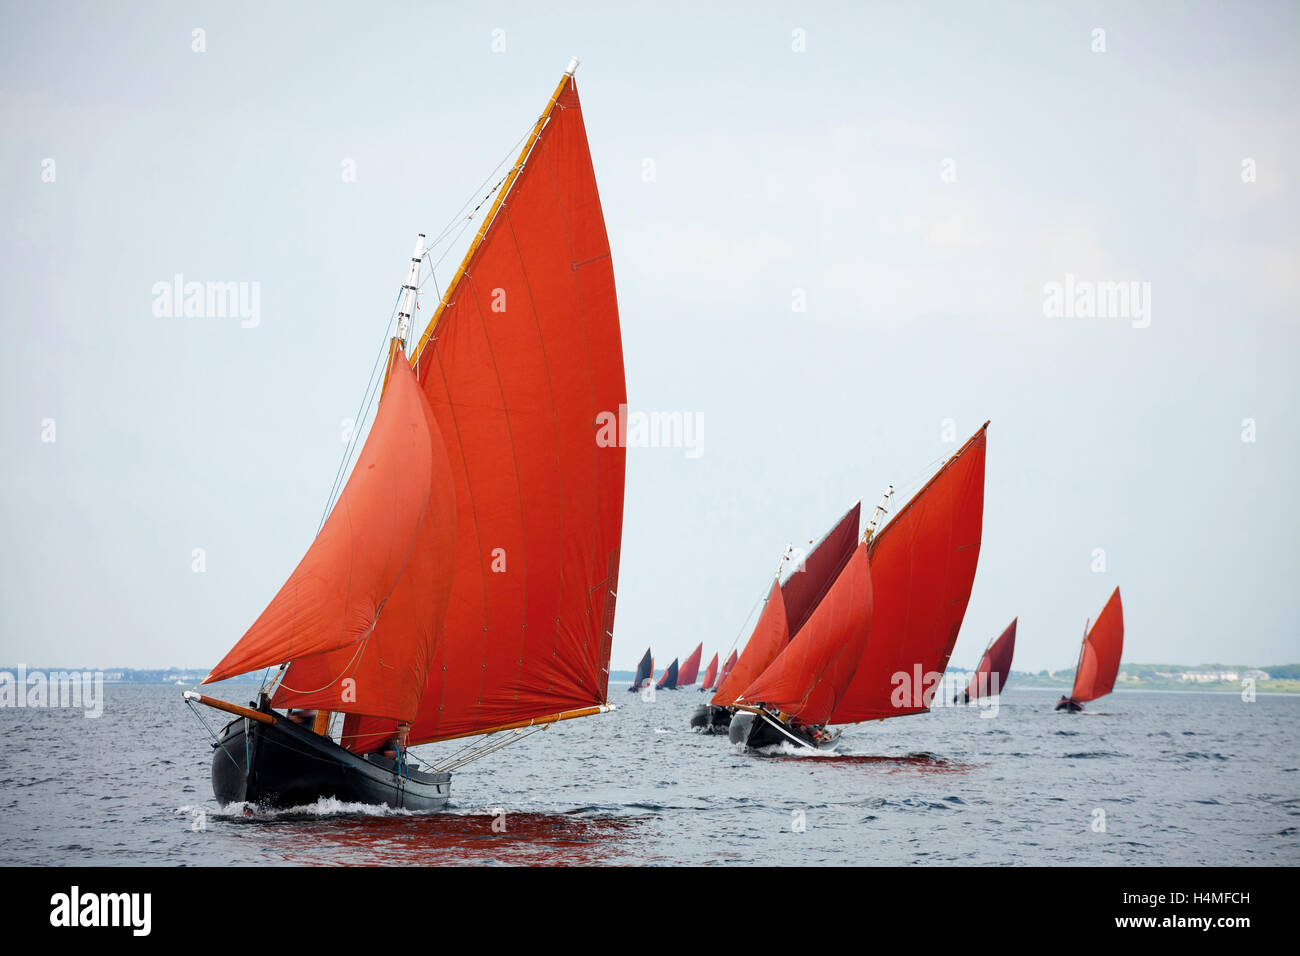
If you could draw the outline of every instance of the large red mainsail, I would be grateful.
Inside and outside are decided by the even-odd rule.
[[[774,581],[756,626],[746,646],[729,673],[721,682],[717,691],[710,701],[713,706],[726,706],[734,703],[741,693],[767,668],[789,641],[789,635],[783,598],[779,582]]]
[[[712,689],[718,670],[719,660],[719,656],[716,652],[708,666],[701,682],[701,689],[706,691]]]
[[[377,638],[376,624],[392,599],[401,600],[399,583],[413,565],[423,568],[428,542],[437,538],[445,548],[450,539],[444,513],[429,504],[438,495],[450,496],[445,457],[432,430],[427,406],[399,348],[393,355],[394,374],[354,468],[331,513],[295,570],[258,619],[204,680],[204,684],[282,663],[338,650],[341,656],[373,663],[381,652],[407,658],[407,652],[427,647],[425,633],[400,635],[387,629]],[[428,664],[405,658],[391,681],[376,681],[365,689],[386,712],[410,712]],[[437,607],[428,607],[430,619],[437,616]]]
[[[981,540],[987,422],[894,517],[867,545],[875,598],[870,637],[849,688],[837,704],[829,722],[840,724],[899,716],[927,711],[958,635],[973,583]]]
[[[1111,692],[1116,679],[1122,653],[1124,628],[1122,607],[1119,589],[1117,586],[1084,640],[1077,673],[1071,697],[1076,703],[1084,703],[1098,698]]]
[[[684,687],[693,685],[697,679],[702,655],[702,641],[686,660],[680,665],[677,681],[677,687]]]
[[[1013,655],[1018,618],[1013,620],[1000,636],[987,648],[969,682],[964,694],[966,700],[973,700],[985,696],[994,696],[999,695],[1009,676]]]
[[[745,703],[775,709],[807,723],[822,724],[828,721],[840,697],[849,685],[869,638],[873,609],[872,580],[866,545],[860,544],[826,595],[818,604],[805,625],[763,673],[745,689],[739,699]]]
[[[442,639],[408,740],[414,744],[454,737],[606,703],[624,495],[625,448],[602,428],[627,403],[623,359],[610,251],[576,87],[570,75],[562,81],[537,140],[422,342],[413,366],[445,439],[455,481],[458,528],[450,599]]]

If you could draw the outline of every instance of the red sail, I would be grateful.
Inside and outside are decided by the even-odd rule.
[[[702,642],[697,647],[680,667],[677,682],[677,687],[684,687],[693,685],[697,679],[702,655]]]
[[[858,540],[860,502],[855,504],[815,546],[811,552],[793,569],[782,586],[782,592],[790,636],[796,635],[829,590],[854,553]]]
[[[1110,693],[1116,680],[1123,648],[1123,615],[1119,589],[1117,586],[1100,615],[1085,638],[1076,679],[1071,697],[1078,703],[1088,702]]]
[[[605,703],[621,535],[626,451],[616,427],[626,395],[619,324],[610,252],[576,87],[567,77],[524,165],[467,263],[414,366],[446,442],[454,476],[458,526],[451,593],[443,634],[409,739],[415,745]]]
[[[290,665],[271,700],[274,706],[324,709],[353,714],[364,714],[408,722],[414,720],[445,617],[452,572],[453,544],[457,535],[454,483],[441,434],[403,356],[399,365],[394,364],[387,391],[410,388],[420,399],[433,440],[433,468],[428,499],[407,567],[383,610],[372,634],[360,645],[297,660]]]
[[[715,687],[709,689],[716,689],[721,688],[736,665],[738,654],[734,649],[729,656],[726,662],[722,667],[717,680]]]
[[[965,691],[965,699],[972,700],[985,696],[994,696],[999,695],[1009,676],[1014,650],[1017,623],[1018,618],[1013,620],[1006,630],[987,648]]]
[[[347,483],[326,522],[293,573],[252,626],[205,679],[206,683],[340,648],[352,655],[369,636],[417,550],[430,496],[448,489],[433,487],[435,435],[431,434],[426,406],[413,376],[398,369],[406,360],[400,349],[394,351],[392,382],[380,402],[374,423]]]
[[[849,685],[868,642],[873,610],[872,577],[865,544],[861,544],[805,625],[768,668],[740,695],[743,702],[773,708],[807,723],[822,724],[828,721],[839,699]]]
[[[701,684],[701,690],[708,690],[713,689],[713,684],[717,674],[719,661],[719,657],[716,652],[708,666]]]
[[[753,632],[744,650],[730,672],[723,680],[710,703],[715,706],[726,706],[734,703],[740,695],[771,663],[789,642],[789,635],[782,593],[778,582],[774,581],[765,605]]]
[[[987,422],[868,544],[875,601],[871,632],[865,652],[847,692],[838,703],[830,722],[845,724],[927,711],[957,637],[972,587],[981,540]]]

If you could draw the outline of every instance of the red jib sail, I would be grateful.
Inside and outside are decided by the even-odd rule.
[[[843,516],[802,561],[795,565],[782,585],[782,591],[790,636],[796,635],[828,592],[854,553],[857,544],[860,518],[860,501]]]
[[[1123,615],[1119,589],[1117,586],[1084,640],[1081,656],[1071,697],[1078,703],[1088,702],[1111,692],[1117,676],[1123,645]]]
[[[981,541],[987,422],[868,544],[875,601],[870,635],[865,652],[846,693],[838,703],[829,722],[849,723],[886,718],[927,711],[953,649],[970,595]]]
[[[697,679],[702,655],[702,642],[697,647],[680,667],[677,682],[677,687],[684,687],[693,685]]]
[[[205,679],[204,683],[340,649],[341,656],[373,664],[381,652],[401,673],[367,688],[384,712],[411,712],[428,663],[416,659],[427,652],[426,627],[405,635],[387,627],[377,640],[377,622],[391,600],[404,600],[400,583],[413,566],[424,568],[426,543],[448,533],[444,514],[429,507],[436,495],[451,495],[444,456],[432,431],[426,404],[399,348],[392,362],[395,370],[352,474],[322,528],[296,569],[252,626]],[[438,614],[437,607],[427,607],[430,622]]]
[[[866,544],[858,546],[826,596],[817,606],[805,625],[764,672],[740,695],[743,702],[775,709],[807,723],[822,724],[828,721],[839,699],[849,685],[867,644],[871,627],[873,602],[871,573]]]
[[[718,682],[718,691],[710,703],[715,706],[724,706],[735,702],[741,692],[765,670],[808,619],[854,553],[860,516],[860,503],[856,503],[792,570],[785,581],[774,584],[754,632],[739,659],[724,671]],[[772,601],[774,595],[780,598],[779,602]]]
[[[613,270],[578,94],[571,76],[564,78],[527,157],[424,337],[414,367],[447,444],[454,479],[458,526],[450,599],[443,634],[408,741],[413,744],[452,738],[606,703],[624,496],[625,445],[617,431],[626,392]],[[344,732],[360,734],[362,742],[384,732],[384,725],[361,721]]]
[[[372,633],[357,648],[347,647],[325,654],[295,660],[286,671],[271,700],[276,707],[316,708],[352,714],[366,714],[408,723],[415,718],[445,617],[452,572],[453,544],[456,538],[456,514],[451,466],[435,420],[399,347],[394,360],[385,397],[397,389],[412,389],[419,397],[426,414],[427,427],[434,438],[432,480],[421,523],[404,572],[381,613]]]
[[[741,693],[767,668],[789,641],[785,609],[779,582],[774,581],[756,626],[746,646],[729,673],[720,683],[719,688],[710,702],[713,706],[726,706],[734,703]]]
[[[970,680],[964,693],[967,700],[972,700],[985,696],[994,696],[999,695],[1009,676],[1014,650],[1017,622],[1017,617],[986,650]]]
[[[713,689],[714,682],[717,675],[719,662],[719,656],[716,652],[708,666],[701,684],[701,689],[706,691]]]

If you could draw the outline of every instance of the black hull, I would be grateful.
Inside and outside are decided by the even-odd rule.
[[[733,743],[743,743],[752,751],[784,744],[817,749],[833,744],[840,737],[838,732],[827,738],[818,738],[803,729],[783,724],[778,729],[774,721],[746,712],[737,712],[732,718],[728,732],[729,740]]]
[[[726,734],[732,719],[732,714],[728,709],[707,704],[703,704],[698,707],[692,716],[690,723],[692,728],[704,733],[715,734]]]
[[[965,693],[955,694],[953,700],[954,704],[962,703],[963,704],[969,704],[971,700],[969,694]]]
[[[212,778],[214,794],[221,806],[241,801],[274,808],[310,805],[325,797],[348,803],[382,805],[413,810],[444,809],[450,798],[450,772],[427,773],[407,767],[404,775],[399,774],[396,762],[375,755],[360,758],[332,741],[281,717],[273,725],[239,718],[224,726],[214,747]]]
[[[1068,697],[1062,696],[1055,706],[1056,711],[1065,711],[1069,713],[1078,713],[1083,711],[1083,705]]]

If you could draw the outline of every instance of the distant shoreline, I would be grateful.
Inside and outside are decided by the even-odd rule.
[[[208,671],[200,669],[63,668],[37,667],[30,665],[13,665],[0,668],[0,672],[16,675],[22,670],[29,674],[68,674],[103,673],[105,684],[160,685],[191,687],[199,684]],[[1191,694],[1240,694],[1246,689],[1242,680],[1187,683],[1191,686],[1169,686],[1183,683],[1165,678],[1154,679],[1129,677],[1123,670],[1113,693],[1134,691],[1156,693]],[[1013,671],[1006,683],[1006,690],[1068,694],[1073,685],[1073,670],[1061,672],[1049,678],[1039,674],[1019,674]],[[1300,696],[1300,679],[1289,678],[1256,679],[1253,692],[1258,696]],[[630,686],[634,675],[633,671],[611,671],[609,677],[610,685]],[[945,681],[961,682],[972,672],[962,669],[950,669],[945,675]],[[220,683],[261,683],[256,675],[243,675]],[[1290,671],[1295,665],[1285,668]]]

